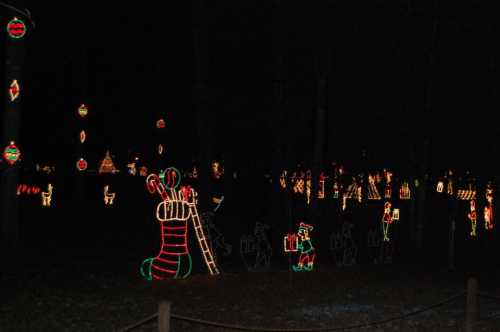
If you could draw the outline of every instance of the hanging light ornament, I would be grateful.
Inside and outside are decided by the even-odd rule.
[[[14,79],[9,86],[8,92],[9,92],[10,101],[12,102],[16,100],[19,97],[20,93],[20,87],[18,81],[15,79]]]
[[[19,39],[23,37],[26,34],[27,28],[24,22],[16,17],[15,17],[7,23],[7,32],[9,36],[10,37],[14,39]]]
[[[88,114],[88,109],[85,104],[81,104],[78,108],[78,110],[77,111],[79,116],[83,118]]]
[[[87,161],[85,159],[81,158],[77,161],[76,165],[76,169],[77,167],[78,171],[85,171],[87,169],[88,165]]]
[[[84,130],[81,130],[80,134],[79,135],[80,141],[82,145],[85,142],[86,138],[86,134]]]
[[[392,223],[393,222],[393,218],[391,212],[391,203],[389,202],[385,202],[384,205],[384,211],[382,219],[383,240],[383,241],[388,242],[390,241],[389,234],[389,227]]]
[[[21,153],[19,149],[12,140],[9,145],[5,148],[3,154],[3,158],[11,165],[15,164],[20,158],[21,154]]]

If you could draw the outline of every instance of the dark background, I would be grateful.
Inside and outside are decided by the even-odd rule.
[[[376,166],[406,167],[408,142],[421,142],[423,126],[432,125],[431,168],[438,170],[451,165],[487,174],[493,169],[492,142],[495,136],[496,87],[497,24],[497,9],[493,3],[468,2],[464,5],[441,0],[436,10],[432,2],[400,1],[317,1],[311,4],[294,1],[282,1],[278,11],[271,1],[244,1],[218,1],[205,6],[203,27],[207,41],[205,66],[210,102],[206,110],[211,114],[216,154],[233,153],[245,164],[249,159],[262,159],[264,164],[269,165],[273,132],[272,113],[274,65],[273,48],[278,40],[283,44],[285,97],[285,141],[293,147],[293,162],[311,160],[314,112],[316,104],[316,61],[329,61],[325,160],[355,161],[365,148]],[[89,104],[90,114],[87,120],[89,149],[94,155],[90,162],[97,163],[108,147],[118,159],[126,161],[132,151],[152,154],[156,148],[154,122],[160,115],[167,119],[166,148],[173,161],[193,159],[197,154],[198,138],[193,123],[193,55],[192,12],[189,6],[176,11],[159,9],[153,5],[131,4],[109,5],[95,1],[56,5],[33,1],[26,3],[37,25],[26,36],[26,94],[23,117],[22,140],[25,157],[33,160],[71,157],[71,166],[81,121],[74,113],[81,102]],[[424,124],[425,92],[431,75],[434,75],[431,104],[432,120]],[[433,51],[437,65],[430,67],[432,24],[436,15],[438,24],[437,44]]]

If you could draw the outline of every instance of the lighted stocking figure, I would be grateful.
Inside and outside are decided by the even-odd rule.
[[[192,263],[188,245],[188,220],[192,221],[201,251],[210,274],[218,274],[219,272],[208,244],[200,221],[196,206],[196,193],[191,187],[182,187],[178,192],[176,189],[180,181],[180,172],[170,167],[168,170],[159,177],[155,174],[150,174],[147,178],[147,186],[150,193],[158,192],[161,196],[163,201],[157,205],[156,214],[156,218],[160,221],[161,237],[161,244],[159,253],[154,257],[145,259],[141,266],[141,274],[148,280],[154,279],[158,280],[172,278],[183,278],[188,277],[191,271]],[[159,178],[166,174],[168,185],[164,186]],[[166,192],[165,187],[168,188]]]
[[[301,222],[297,233],[298,237],[297,249],[300,253],[298,264],[291,267],[295,271],[311,271],[313,268],[315,256],[315,250],[310,239],[309,232],[313,230],[313,226]]]
[[[389,242],[390,240],[388,233],[389,226],[392,224],[393,220],[391,213],[391,203],[389,202],[385,202],[384,205],[384,212],[382,220],[383,240]]]
[[[494,225],[493,222],[493,190],[489,184],[486,190],[486,198],[487,202],[485,208],[484,206],[484,211],[485,229],[488,230],[492,230]]]
[[[477,216],[476,209],[475,200],[470,200],[470,212],[468,213],[468,217],[471,222],[471,231],[470,235],[475,237],[477,235],[476,231],[477,221]]]

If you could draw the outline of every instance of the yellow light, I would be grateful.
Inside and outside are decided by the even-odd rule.
[[[50,207],[51,205],[53,189],[53,187],[51,183],[49,183],[48,186],[48,188],[46,192],[41,192],[42,204],[42,206],[46,207]]]

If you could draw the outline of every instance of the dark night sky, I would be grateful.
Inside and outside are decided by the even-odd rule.
[[[104,7],[97,1],[66,4],[58,7],[35,1],[28,5],[37,25],[27,40],[26,75],[30,98],[25,104],[23,130],[38,136],[53,130],[53,134],[36,142],[24,135],[23,141],[40,154],[40,144],[52,152],[62,146],[70,150],[74,148],[71,136],[77,125],[74,108],[86,93],[93,117],[88,120],[92,127],[96,148],[112,147],[116,154],[125,155],[130,146],[139,149],[146,146],[153,135],[154,120],[161,113],[171,120],[166,144],[196,152],[195,130],[187,128],[192,122],[193,39],[190,20],[183,22],[182,17],[191,17],[190,7],[182,9],[182,14],[124,3],[117,7]],[[326,59],[327,49],[331,50],[327,97],[327,161],[337,157],[355,160],[363,147],[382,162],[404,163],[406,143],[410,140],[419,141],[426,85],[431,75],[429,60],[433,11],[431,2],[409,1],[316,1],[312,3],[282,1],[281,21],[284,63],[286,123],[290,133],[286,140],[296,148],[297,159],[310,159],[313,119],[316,99],[315,58]],[[256,154],[272,142],[271,120],[273,64],[273,24],[278,18],[270,1],[216,1],[207,8],[207,76],[213,102],[208,108],[216,128],[217,152],[240,151],[239,155]],[[437,12],[439,24],[433,102],[433,143],[434,167],[440,167],[449,162],[463,162],[464,158],[471,160],[468,166],[480,168],[484,154],[491,153],[487,140],[493,136],[496,125],[492,118],[497,100],[489,66],[491,55],[498,62],[497,34],[498,8],[471,0],[467,5],[441,1]],[[173,142],[182,136],[183,143]]]

